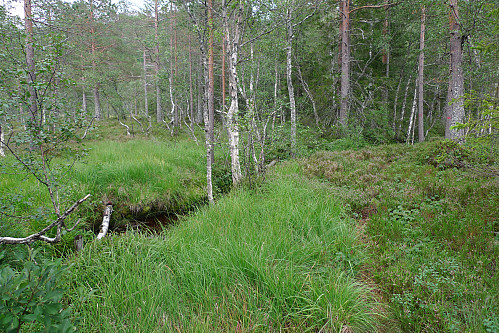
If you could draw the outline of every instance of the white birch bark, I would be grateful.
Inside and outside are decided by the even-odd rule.
[[[420,39],[420,49],[418,69],[418,138],[419,142],[424,142],[424,115],[423,111],[424,101],[424,58],[425,36],[425,23],[426,19],[425,6],[422,6],[421,11],[421,16]]]
[[[144,45],[143,54],[143,62],[144,82],[144,114],[147,118],[149,112],[148,109],[148,98],[147,79],[147,66],[146,49]]]
[[[411,133],[413,133],[414,118],[416,110],[417,104],[417,78],[416,81],[414,92],[413,102],[409,121],[408,130],[407,134],[406,143],[408,143],[412,142],[413,138],[411,140]]]
[[[4,143],[4,132],[0,123],[0,156],[3,157],[5,156],[4,147],[3,149]]]
[[[399,127],[397,135],[402,131],[402,124],[404,119],[407,102],[408,91],[409,91],[410,86],[410,82],[412,78],[412,75],[410,75],[408,79],[404,94],[404,97],[402,105],[400,118]]]
[[[103,220],[101,226],[99,234],[97,236],[97,240],[99,240],[103,238],[107,233],[109,229],[110,220],[113,209],[113,207],[111,203],[107,203],[103,216]]]
[[[88,199],[92,195],[88,194],[82,198],[77,201],[61,215],[59,215],[57,219],[44,228],[38,232],[30,235],[26,237],[19,238],[15,237],[0,237],[0,244],[28,244],[33,242],[37,240],[41,240],[50,243],[55,243],[60,241],[62,234],[62,230],[65,226],[64,223],[67,217],[83,202]],[[44,235],[49,231],[54,228],[56,227],[56,237],[48,237]],[[66,231],[71,231],[79,224],[80,220],[78,220],[72,227]]]
[[[161,96],[159,76],[160,68],[160,63],[159,42],[158,33],[159,17],[158,4],[158,0],[155,0],[155,17],[154,21],[155,31],[155,60],[154,65],[156,78],[155,82],[156,88],[156,117],[158,123],[162,123],[164,119],[161,102]]]
[[[87,111],[87,99],[86,94],[85,87],[83,87],[82,94],[82,106],[84,114],[86,115]]]
[[[226,37],[229,75],[229,92],[231,100],[230,106],[227,115],[227,128],[229,147],[231,158],[231,166],[233,185],[237,185],[242,178],[242,174],[240,166],[239,155],[239,127],[237,118],[239,110],[238,99],[238,82],[237,66],[242,19],[243,8],[241,1],[235,10],[229,14],[226,2],[225,0],[222,2],[223,12],[223,23]]]
[[[292,16],[292,8],[287,8],[287,54],[286,65],[287,81],[288,91],[290,106],[291,136],[291,156],[294,157],[296,156],[296,105],[295,101],[294,90],[292,82],[292,44],[294,35],[293,31]]]

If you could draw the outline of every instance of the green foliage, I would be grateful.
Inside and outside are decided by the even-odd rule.
[[[491,141],[497,141],[497,130],[499,127],[499,106],[497,98],[494,98],[487,94],[484,96],[479,96],[476,91],[472,91],[464,96],[464,104],[469,114],[467,122],[454,126],[455,129],[465,129],[465,138],[474,142],[485,144]]]
[[[365,240],[373,254],[367,264],[368,270],[390,303],[392,320],[405,332],[435,331],[469,331],[484,332],[493,330],[497,318],[498,298],[496,260],[498,254],[497,237],[499,209],[498,192],[499,185],[497,177],[477,171],[476,167],[470,168],[442,167],[428,164],[429,156],[446,155],[468,164],[489,163],[498,158],[494,150],[477,151],[474,147],[460,145],[449,141],[434,141],[414,146],[396,145],[373,147],[357,151],[318,152],[302,162],[303,171],[308,175],[323,179],[336,197],[350,209],[350,215],[356,219],[359,227],[365,230]]]
[[[230,162],[226,161],[216,161],[212,167],[213,187],[214,194],[215,192],[217,197],[218,196],[229,193],[233,186],[231,167]]]
[[[61,287],[60,278],[69,268],[63,264],[61,259],[53,261],[43,260],[38,263],[34,260],[35,253],[31,252],[29,259],[24,262],[22,270],[18,271],[5,264],[1,265],[2,253],[0,255],[0,288],[2,292],[0,304],[0,329],[4,332],[18,332],[22,329],[26,329],[32,332],[75,332],[76,328],[71,322],[71,309],[64,306],[61,302],[65,290]]]
[[[443,141],[436,141],[423,145],[420,149],[418,158],[420,162],[426,163],[442,170],[450,168],[463,168],[475,165],[486,164],[491,164],[495,158],[492,155],[479,151],[474,147],[460,144],[451,140],[445,140]]]

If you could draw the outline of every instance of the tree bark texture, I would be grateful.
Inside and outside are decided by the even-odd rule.
[[[3,149],[4,143],[4,132],[2,128],[2,126],[0,123],[0,156],[3,157],[5,156],[4,147]]]
[[[113,210],[113,206],[112,203],[108,203],[106,206],[103,216],[103,220],[101,226],[99,234],[97,236],[97,240],[99,240],[103,238],[107,234],[109,227],[111,215]]]
[[[447,116],[449,129],[448,133],[449,137],[447,138],[454,140],[459,140],[463,139],[464,134],[463,130],[452,129],[451,127],[459,123],[463,123],[465,118],[464,101],[463,102],[464,90],[464,79],[462,65],[463,58],[462,51],[462,36],[460,30],[461,29],[460,25],[458,9],[458,0],[450,0],[450,12],[449,16],[450,28],[450,50],[451,74],[449,82],[450,102]]]
[[[208,87],[208,113],[209,139],[211,144],[210,157],[213,164],[214,161],[214,149],[213,151],[214,143],[214,102],[214,34],[213,7],[213,0],[208,0],[208,30],[209,34],[208,47],[208,80],[209,78]]]
[[[425,29],[425,23],[426,19],[425,6],[421,6],[421,15],[420,38],[420,42],[418,72],[418,138],[419,142],[424,142],[424,115],[423,111],[424,103],[424,67]]]
[[[156,119],[158,123],[162,123],[164,119],[162,108],[161,99],[160,82],[159,78],[160,66],[159,40],[158,34],[159,18],[158,4],[158,0],[155,0],[155,16],[154,20],[155,34],[155,58],[154,65],[156,77],[155,81],[156,91]]]
[[[292,8],[287,8],[287,46],[286,71],[287,83],[289,99],[290,106],[291,136],[291,157],[296,157],[296,107],[294,91],[292,80],[292,46],[294,34],[293,29],[292,20]]]
[[[239,110],[238,99],[238,78],[237,69],[239,46],[241,35],[243,7],[240,1],[238,7],[229,13],[225,0],[222,2],[223,12],[222,14],[223,18],[224,31],[226,39],[226,46],[228,61],[229,83],[229,92],[231,100],[230,106],[227,115],[227,129],[231,162],[231,168],[233,185],[237,185],[242,178],[242,174],[240,166],[239,155],[239,135],[238,114]]]
[[[24,21],[26,37],[26,61],[28,73],[28,80],[29,102],[29,109],[31,116],[32,121],[36,124],[41,124],[42,119],[38,119],[38,109],[36,91],[34,85],[36,81],[35,62],[34,55],[33,22],[32,17],[31,0],[24,0]]]
[[[148,98],[147,79],[147,61],[146,52],[146,48],[144,45],[143,54],[143,62],[144,82],[144,114],[147,118],[149,113],[148,106]]]
[[[341,60],[341,80],[340,102],[339,123],[344,127],[346,127],[348,122],[349,102],[350,82],[350,0],[339,0],[341,21],[340,26],[341,45],[340,52]]]

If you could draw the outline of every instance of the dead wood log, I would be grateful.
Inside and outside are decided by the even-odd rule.
[[[112,202],[108,202],[104,211],[103,218],[100,231],[97,237],[98,240],[102,239],[107,233],[108,232],[111,215],[113,210],[113,206]]]

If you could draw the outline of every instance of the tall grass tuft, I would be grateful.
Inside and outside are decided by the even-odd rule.
[[[166,331],[197,332],[279,331],[298,332],[330,332],[345,329],[370,332],[376,330],[380,316],[379,306],[368,287],[356,281],[356,275],[364,255],[364,249],[360,247],[354,229],[337,200],[317,183],[293,176],[272,175],[272,180],[259,189],[252,191],[239,191],[221,200],[213,207],[203,209],[182,221],[159,237],[130,233],[125,236],[115,236],[87,247],[76,260],[67,281],[72,289],[68,296],[73,306],[81,315],[80,330],[87,332],[162,332]]]

